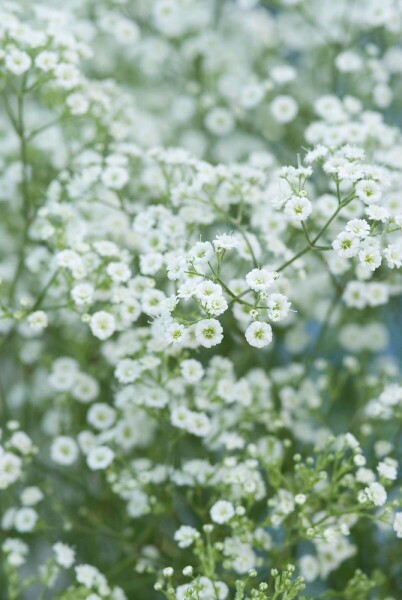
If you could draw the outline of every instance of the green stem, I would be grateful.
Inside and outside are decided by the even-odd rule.
[[[316,243],[321,237],[325,232],[341,210],[355,198],[354,194],[352,194],[344,200],[337,208],[321,229],[313,239],[311,240],[303,223],[302,222],[303,230],[308,240],[308,245],[306,246],[290,259],[284,263],[275,271],[280,272],[283,270],[299,258],[311,250],[330,249],[329,246],[322,247],[316,246]]]

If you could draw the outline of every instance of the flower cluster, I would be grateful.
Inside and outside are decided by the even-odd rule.
[[[402,6],[399,1],[297,0],[73,0],[40,4],[11,1],[0,7],[0,207],[0,480],[2,588],[10,599],[50,597],[60,600],[276,600],[340,598],[397,600],[401,593],[402,498],[400,491],[402,404],[401,334],[402,296],[402,131],[396,115],[400,109]]]

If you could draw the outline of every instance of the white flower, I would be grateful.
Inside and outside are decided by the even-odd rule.
[[[114,257],[119,255],[119,250],[118,246],[114,243],[110,241],[106,240],[102,240],[96,242],[93,244],[94,248],[99,255],[103,257]]]
[[[299,564],[301,573],[304,578],[307,582],[313,581],[319,577],[320,573],[320,566],[319,562],[316,557],[312,555],[306,554],[299,559]]]
[[[364,203],[369,205],[374,204],[379,201],[381,197],[381,193],[378,184],[372,180],[364,179],[358,182],[356,186],[356,194]]]
[[[69,546],[60,542],[56,542],[52,548],[55,554],[55,558],[58,565],[62,567],[67,569],[71,567],[74,563],[75,559],[75,551]]]
[[[380,252],[374,248],[368,247],[359,251],[358,256],[360,261],[368,270],[373,271],[377,269],[381,265],[382,259]]]
[[[66,103],[70,110],[73,115],[83,115],[88,111],[89,107],[89,103],[87,99],[83,94],[78,93],[74,93],[67,96]]]
[[[79,306],[87,304],[91,304],[93,301],[94,289],[92,285],[88,283],[79,283],[72,288],[71,292],[71,296],[74,302]]]
[[[213,247],[210,242],[197,242],[190,250],[188,256],[193,261],[195,265],[208,263],[214,255]]]
[[[210,511],[210,515],[213,522],[220,524],[228,523],[232,518],[235,514],[235,510],[233,505],[231,502],[224,500],[219,500],[211,507]]]
[[[347,432],[344,437],[345,442],[348,446],[354,450],[358,450],[360,449],[360,445],[358,441],[355,436],[351,433]]]
[[[51,70],[56,66],[58,59],[57,53],[50,51],[42,51],[36,56],[35,61],[35,66],[39,69],[47,72]]]
[[[141,272],[145,275],[152,275],[158,272],[161,268],[163,264],[164,258],[162,254],[158,252],[151,252],[140,256],[140,268]],[[183,259],[179,256],[177,265],[179,272],[183,265]],[[170,278],[174,280],[174,277],[170,277]],[[171,263],[171,269],[173,266]]]
[[[255,268],[246,275],[246,281],[249,287],[254,291],[258,292],[263,291],[267,291],[274,283],[277,278],[277,273],[269,271],[265,269],[259,269]]]
[[[389,220],[391,216],[389,212],[385,207],[374,204],[370,204],[365,210],[366,215],[372,220],[379,221],[385,224]]]
[[[265,90],[263,85],[257,83],[253,83],[246,86],[242,91],[240,98],[240,103],[244,108],[249,109],[253,108],[261,102],[265,95]]]
[[[59,464],[64,465],[71,465],[76,462],[79,452],[77,444],[73,438],[66,436],[59,436],[53,440],[50,449],[50,456],[53,461]]]
[[[195,540],[199,535],[198,531],[192,527],[183,525],[176,531],[174,535],[174,539],[178,544],[179,548],[186,548],[192,545]]]
[[[282,320],[288,315],[290,308],[291,304],[288,300],[287,297],[282,294],[277,293],[269,295],[267,302],[267,310],[268,318],[275,322]]]
[[[38,518],[38,514],[34,509],[30,508],[23,508],[18,510],[15,516],[14,522],[14,526],[17,531],[22,533],[29,532],[33,530],[36,524]]]
[[[73,272],[77,270],[82,270],[83,266],[82,260],[80,256],[75,251],[66,249],[61,251],[56,254],[56,265],[59,267],[63,267],[68,269]]]
[[[169,325],[165,332],[166,339],[168,343],[175,344],[181,344],[185,342],[187,337],[187,330],[183,324],[177,323],[173,323]]]
[[[223,329],[219,321],[215,319],[204,319],[195,324],[195,336],[198,343],[206,348],[210,348],[218,344],[222,341],[223,337]]]
[[[402,538],[402,512],[397,512],[395,515],[393,523],[393,528],[396,534],[397,539],[398,538]]]
[[[374,482],[369,485],[370,486],[364,489],[368,497],[376,506],[380,506],[384,505],[387,499],[387,494],[383,486],[377,482]]]
[[[44,311],[35,311],[28,316],[27,320],[30,327],[35,333],[41,333],[48,325],[48,317]]]
[[[125,384],[134,382],[135,380],[139,378],[143,370],[139,361],[127,358],[119,361],[115,370],[115,376],[119,382]]]
[[[363,282],[357,281],[349,281],[346,286],[343,295],[343,299],[347,306],[353,307],[361,309],[365,307],[368,301],[367,294],[367,286]]]
[[[2,545],[2,549],[5,554],[7,558],[7,562],[14,567],[19,567],[24,564],[29,551],[29,546],[22,541],[18,539],[12,538],[7,538]]]
[[[211,429],[211,423],[209,417],[204,413],[193,411],[189,411],[188,419],[187,424],[187,431],[192,434],[198,437],[205,437],[210,433]]]
[[[108,429],[112,426],[115,421],[116,417],[116,410],[105,403],[94,403],[90,408],[87,415],[87,422],[95,428],[102,431]]]
[[[389,290],[388,286],[379,282],[371,282],[366,285],[366,298],[368,306],[378,306],[387,303],[389,298]]]
[[[100,574],[98,570],[94,567],[87,564],[82,564],[84,565],[79,565],[75,567],[76,577],[77,582],[83,585],[88,588],[92,587],[98,579]]]
[[[390,244],[384,249],[383,253],[385,258],[387,262],[388,267],[392,269],[395,268],[401,268],[402,264],[402,245]]]
[[[398,469],[397,470],[398,465],[397,461],[390,458],[386,458],[378,464],[377,468],[378,474],[386,479],[393,481],[397,479]]]
[[[156,289],[145,291],[142,297],[142,311],[151,316],[156,316],[163,311],[163,304],[166,299],[165,294],[161,291]]]
[[[224,313],[228,308],[228,304],[226,300],[223,296],[211,296],[204,304],[205,310],[211,315],[218,316]]]
[[[22,455],[28,455],[32,452],[33,448],[33,444],[31,439],[25,432],[21,431],[15,431],[12,435],[9,441],[10,446],[18,450]]]
[[[195,289],[194,294],[197,299],[204,303],[208,301],[212,298],[217,298],[221,297],[222,293],[222,287],[218,284],[212,282],[207,280],[198,284]]]
[[[26,506],[33,506],[39,503],[44,497],[43,493],[38,487],[34,486],[26,487],[21,494],[21,502]]]
[[[359,237],[356,236],[354,232],[350,231],[343,231],[337,235],[336,239],[332,242],[332,246],[339,256],[345,258],[350,258],[356,256],[359,250],[360,246],[360,242]]]
[[[27,71],[31,67],[32,61],[30,57],[27,53],[15,48],[6,54],[5,63],[6,69],[16,75],[21,75]]]
[[[83,373],[80,373],[76,375],[74,384],[71,391],[72,395],[78,400],[83,403],[87,403],[90,402],[96,398],[99,392],[99,387],[98,383],[95,379],[88,375]]]
[[[204,370],[202,365],[199,361],[192,359],[181,361],[180,368],[182,376],[186,382],[192,384],[196,383],[201,380],[204,374]]]
[[[226,135],[230,133],[234,126],[234,120],[232,114],[227,110],[223,108],[215,108],[208,112],[204,121],[206,127],[209,131],[215,135],[220,136]]]
[[[105,446],[98,446],[91,449],[87,455],[87,463],[90,469],[95,471],[100,470],[106,469],[112,462],[114,458],[114,453],[109,447]]]
[[[286,202],[284,210],[285,214],[294,219],[301,222],[307,220],[312,211],[312,206],[310,201],[306,197],[302,196],[293,196]]]
[[[250,345],[255,347],[260,348],[264,347],[270,344],[272,340],[272,329],[270,325],[264,322],[255,321],[250,324],[247,329],[245,333],[246,340]]]
[[[185,273],[187,269],[187,262],[184,256],[168,256],[170,257],[165,256],[167,274],[168,278],[172,281],[176,281],[182,278]],[[146,272],[143,270],[144,274]]]
[[[345,230],[350,232],[361,239],[365,239],[369,235],[370,231],[370,226],[365,219],[353,219],[349,221],[346,226]]]
[[[56,77],[56,81],[57,85],[63,89],[68,90],[72,89],[77,86],[80,81],[80,74],[78,70],[74,65],[67,63],[58,63],[54,69],[54,73]]]
[[[177,406],[172,409],[171,414],[171,421],[172,425],[181,429],[187,429],[189,425],[191,415],[191,411],[184,406]]]
[[[125,282],[129,280],[131,276],[131,272],[129,268],[125,263],[121,262],[112,262],[107,266],[106,271],[111,278],[114,282],[119,283]]]
[[[5,489],[18,480],[22,473],[22,462],[21,458],[10,452],[4,452],[0,454],[0,490]]]
[[[272,102],[270,106],[271,113],[274,119],[279,123],[288,123],[294,120],[298,112],[298,105],[294,98],[290,96],[284,95],[280,95],[275,98]]]
[[[90,323],[90,327],[92,332],[94,336],[102,340],[109,338],[115,331],[116,327],[115,320],[114,316],[109,313],[105,311],[98,311],[91,316]]]
[[[103,172],[101,178],[102,181],[107,188],[119,190],[123,188],[129,180],[129,176],[127,170],[120,166],[108,166]]]
[[[345,51],[339,54],[338,54],[335,60],[335,64],[338,70],[342,72],[349,73],[356,72],[361,70],[363,66],[363,62],[359,55],[352,51]]]
[[[213,241],[213,245],[216,251],[229,250],[239,247],[239,240],[230,234],[218,234]]]

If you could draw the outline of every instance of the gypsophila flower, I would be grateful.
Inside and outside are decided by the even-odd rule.
[[[147,600],[156,594],[174,600],[210,600],[324,597],[396,599],[402,522],[400,419],[402,414],[402,373],[400,349],[402,242],[402,146],[400,78],[402,71],[402,3],[398,0],[339,0],[262,2],[258,0],[159,0],[40,3],[8,0],[0,6],[0,72],[2,107],[0,145],[0,480],[3,577],[0,596],[10,598],[44,595],[55,600]],[[380,543],[382,553],[366,552]]]
[[[265,291],[269,289],[273,284],[278,275],[274,272],[271,272],[265,269],[254,269],[246,275],[246,281],[249,287],[254,291]]]
[[[142,369],[141,364],[137,361],[127,358],[119,361],[115,370],[115,376],[121,383],[125,384],[133,382],[141,375]]]
[[[94,290],[93,286],[88,283],[80,283],[75,285],[71,291],[71,295],[73,300],[76,304],[80,306],[82,305],[91,304],[93,300]]]
[[[370,180],[363,179],[357,183],[356,188],[356,194],[364,203],[369,205],[374,204],[379,201],[381,197],[381,193],[378,185],[374,181]]]
[[[396,534],[397,539],[398,538],[402,538],[402,512],[397,512],[395,515],[393,523],[393,528]]]
[[[283,123],[288,123],[292,121],[296,116],[298,112],[298,106],[296,100],[290,96],[277,96],[272,102],[270,107],[271,113],[276,122]]]
[[[32,63],[30,56],[25,52],[21,51],[15,48],[6,54],[5,63],[7,69],[12,73],[18,76],[24,74],[30,67]]]
[[[204,319],[195,324],[195,336],[198,343],[206,348],[210,348],[218,344],[222,341],[223,337],[223,329],[221,325],[218,320],[214,319]]]
[[[293,196],[286,202],[284,211],[286,215],[296,220],[301,222],[306,220],[310,215],[312,211],[312,206],[310,201],[306,197],[302,196]]]
[[[196,383],[201,380],[204,374],[204,370],[202,365],[199,361],[192,359],[188,359],[181,362],[180,368],[182,376],[188,383],[192,384]]]
[[[116,413],[114,409],[105,403],[95,403],[89,408],[87,415],[87,420],[90,425],[96,429],[101,430],[108,429],[114,422],[116,417]]]
[[[291,304],[286,297],[282,294],[272,294],[268,297],[267,302],[267,314],[269,319],[276,322],[284,319],[288,315],[290,308]]]
[[[186,548],[192,545],[197,538],[199,537],[199,533],[192,527],[183,525],[174,533],[174,538],[180,548]]]
[[[53,461],[59,464],[64,465],[71,465],[75,463],[78,457],[78,447],[74,439],[70,437],[66,436],[60,436],[55,438],[50,448],[50,456]]]
[[[234,126],[234,121],[232,116],[230,112],[223,108],[214,108],[206,115],[205,120],[205,125],[208,130],[215,135],[220,136],[226,135],[231,132]]]
[[[213,240],[213,244],[216,251],[231,250],[238,247],[239,241],[233,236],[229,234],[220,234]]]
[[[380,462],[377,467],[377,470],[380,476],[384,477],[384,478],[392,481],[397,479],[398,468],[398,462],[390,458],[385,458],[385,460]]]
[[[114,453],[109,447],[105,446],[99,446],[90,450],[86,458],[88,466],[91,470],[102,470],[107,468],[112,462],[114,458]]]
[[[19,532],[24,533],[29,532],[33,530],[36,524],[38,517],[37,513],[34,509],[30,508],[23,508],[18,510],[15,516],[14,523],[15,529]]]
[[[360,248],[359,237],[355,235],[355,233],[351,231],[344,231],[339,233],[335,240],[332,242],[332,246],[339,256],[343,258],[351,258],[357,255]]]
[[[377,506],[381,506],[386,503],[387,496],[386,492],[383,486],[376,482],[372,482],[369,487],[365,489],[365,491],[369,499]]]
[[[176,323],[172,323],[174,324],[169,325],[165,333],[167,341],[172,344],[177,344],[182,343],[186,340],[187,334],[186,328],[182,324]]]
[[[210,515],[213,522],[220,524],[226,523],[231,520],[235,513],[234,507],[233,507],[232,503],[224,500],[219,500],[211,507],[210,511]]]
[[[249,325],[245,333],[246,341],[252,346],[258,348],[262,348],[268,345],[272,342],[272,329],[270,325],[264,322],[255,321]]]
[[[4,452],[0,454],[0,489],[5,489],[17,480],[19,479],[22,474],[22,462],[20,458],[14,454],[10,452]]]
[[[26,506],[32,506],[38,504],[42,499],[43,501],[44,496],[42,492],[39,488],[35,486],[31,486],[24,489],[21,495],[21,502]]]
[[[90,327],[93,335],[101,340],[104,340],[110,337],[114,333],[116,326],[114,317],[109,313],[105,311],[98,311],[91,316],[90,323]]]
[[[43,311],[35,311],[29,315],[27,319],[28,323],[32,330],[36,333],[41,333],[48,325],[48,319],[46,313]]]
[[[75,553],[73,549],[69,546],[60,542],[56,542],[52,548],[55,554],[57,564],[66,569],[68,569],[74,564],[75,558]]]

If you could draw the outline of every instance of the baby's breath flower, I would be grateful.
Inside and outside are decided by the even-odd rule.
[[[255,321],[249,325],[245,333],[246,340],[250,345],[255,347],[260,348],[264,347],[268,345],[272,342],[272,329],[270,325],[264,322]]]

